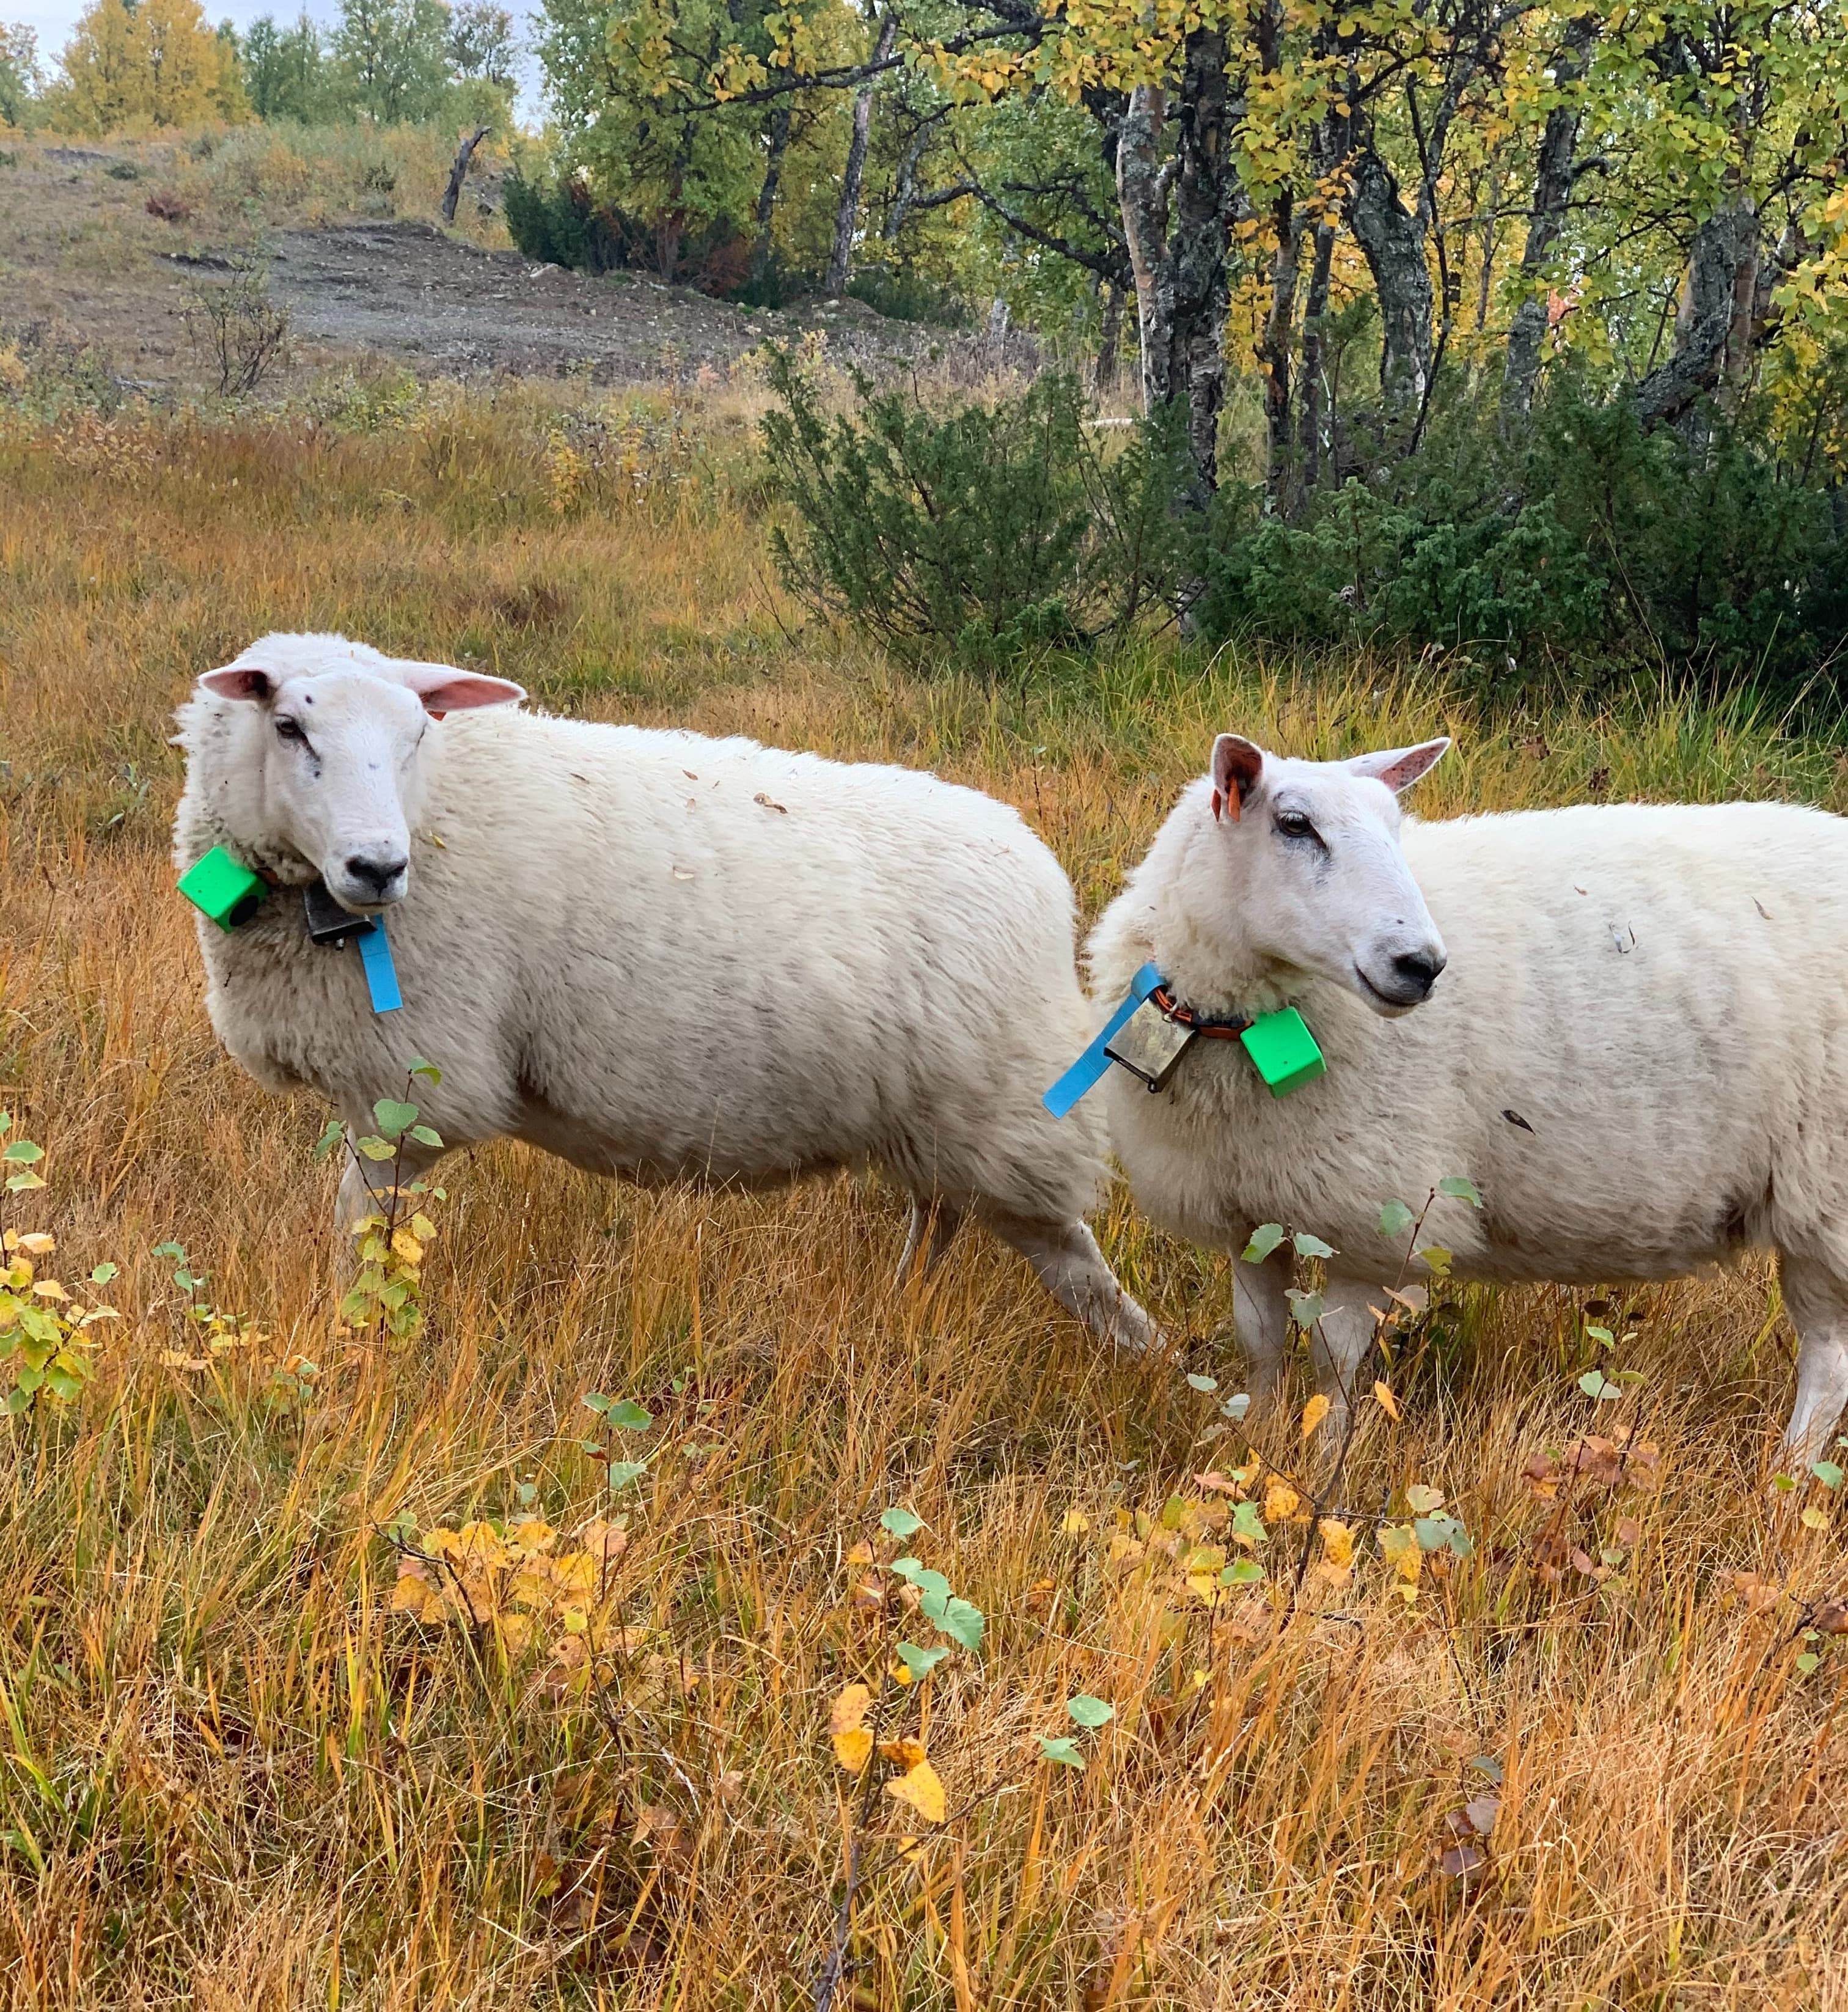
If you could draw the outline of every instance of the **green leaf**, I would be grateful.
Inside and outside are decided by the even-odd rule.
[[[0,1150],[0,1161],[16,1164],[32,1165],[44,1158],[44,1148],[29,1140],[21,1140],[10,1143]]]
[[[985,1627],[985,1617],[980,1610],[967,1600],[952,1596],[944,1603],[940,1614],[931,1611],[933,1604],[928,1597],[922,1604],[923,1610],[944,1633],[948,1634],[972,1653],[979,1647]]]
[[[1068,1700],[1067,1710],[1071,1718],[1080,1726],[1088,1730],[1095,1730],[1108,1722],[1115,1715],[1114,1705],[1090,1695],[1080,1693]]]
[[[1440,1278],[1449,1277],[1454,1260],[1452,1253],[1447,1247],[1429,1244],[1413,1254],[1423,1261],[1434,1275]]]
[[[1297,1325],[1306,1329],[1311,1328],[1322,1316],[1325,1309],[1324,1297],[1318,1293],[1292,1290],[1286,1294],[1291,1307],[1291,1317]]]
[[[1293,1240],[1295,1250],[1298,1255],[1306,1258],[1327,1258],[1336,1254],[1332,1247],[1321,1239],[1308,1233],[1297,1233]]]
[[[1844,1478],[1844,1469],[1840,1464],[1828,1461],[1819,1461],[1812,1464],[1810,1472],[1815,1479],[1831,1490],[1840,1489]]]
[[[169,1242],[153,1247],[151,1254],[156,1258],[176,1262],[184,1262],[186,1254],[184,1247],[176,1242]]]
[[[1611,1331],[1605,1327],[1588,1323],[1586,1329],[1586,1332],[1589,1337],[1607,1347],[1614,1346],[1614,1338]]]
[[[369,1136],[355,1141],[356,1150],[365,1158],[375,1162],[381,1162],[394,1158],[397,1148],[390,1142],[376,1136]]]
[[[90,1282],[99,1286],[106,1286],[119,1275],[119,1268],[112,1261],[105,1261],[94,1268],[89,1276]]]
[[[373,1113],[380,1135],[394,1140],[401,1138],[418,1118],[418,1108],[414,1104],[391,1099],[384,1099],[374,1103]]]
[[[914,1683],[921,1682],[937,1664],[951,1653],[948,1649],[942,1646],[920,1647],[905,1640],[897,1644],[896,1653]]]
[[[1814,1651],[1805,1651],[1796,1657],[1795,1668],[1799,1673],[1806,1676],[1813,1673],[1820,1666],[1821,1657]]]
[[[934,1620],[939,1617],[931,1611],[933,1604],[940,1612],[951,1598],[951,1589],[947,1578],[940,1572],[924,1567],[915,1557],[905,1556],[894,1561],[892,1568],[895,1574],[917,1586],[924,1598],[926,1613]]]
[[[1261,1263],[1278,1248],[1283,1241],[1285,1233],[1282,1226],[1275,1223],[1266,1223],[1257,1228],[1241,1254],[1243,1261],[1249,1263]]]
[[[1211,1393],[1218,1389],[1218,1379],[1208,1375],[1190,1372],[1186,1378],[1188,1385],[1196,1391],[1203,1393]]]
[[[895,1505],[884,1511],[879,1519],[881,1528],[901,1542],[909,1538],[924,1526],[924,1519],[909,1509]]]
[[[44,1188],[46,1184],[43,1178],[36,1173],[27,1170],[12,1174],[6,1179],[5,1186],[8,1192],[16,1193]]]
[[[1440,1195],[1463,1200],[1479,1209],[1482,1206],[1481,1196],[1474,1182],[1467,1176],[1451,1176],[1440,1179],[1437,1184],[1437,1191]]]
[[[1236,1422],[1242,1420],[1249,1411],[1252,1400],[1250,1395],[1246,1393],[1240,1393],[1226,1400],[1220,1407],[1221,1412],[1226,1417]]]
[[[1393,1200],[1382,1204],[1379,1211],[1379,1225],[1380,1233],[1387,1238],[1397,1238],[1410,1229],[1416,1219],[1413,1211],[1402,1201]]]
[[[1252,1559],[1238,1559],[1224,1567],[1218,1575],[1218,1584],[1227,1588],[1261,1582],[1264,1576],[1263,1569]]]
[[[1256,1505],[1246,1500],[1236,1505],[1230,1526],[1233,1535],[1256,1542],[1268,1542],[1268,1535]]]
[[[412,1058],[408,1065],[408,1074],[412,1077],[424,1077],[433,1085],[440,1083],[442,1079],[441,1072],[437,1066],[420,1057]]]
[[[611,1463],[608,1470],[608,1486],[613,1490],[626,1486],[636,1480],[648,1471],[647,1461],[621,1461]]]
[[[1596,1400],[1615,1400],[1621,1397],[1621,1386],[1604,1376],[1601,1371],[1593,1368],[1577,1379],[1578,1386],[1586,1394]]]
[[[600,1414],[606,1412],[615,1400],[600,1393],[591,1393],[586,1395],[581,1400],[587,1407]]]
[[[317,1162],[324,1161],[344,1136],[344,1126],[337,1118],[329,1121],[312,1149],[312,1159]]]
[[[626,1399],[611,1402],[605,1408],[606,1420],[611,1425],[628,1431],[644,1431],[651,1428],[654,1422],[653,1414],[635,1400]]]
[[[1052,1737],[1040,1735],[1038,1741],[1042,1758],[1077,1770],[1083,1770],[1086,1764],[1074,1739],[1069,1736]]]
[[[425,1125],[419,1124],[411,1126],[405,1136],[414,1142],[433,1150],[442,1150],[444,1143],[441,1136],[434,1129]]]

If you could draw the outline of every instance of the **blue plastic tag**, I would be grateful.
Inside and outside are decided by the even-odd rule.
[[[1076,1061],[1043,1095],[1044,1105],[1055,1118],[1063,1118],[1102,1077],[1111,1062],[1105,1051],[1108,1044],[1136,1010],[1162,983],[1161,974],[1153,963],[1145,963],[1133,977],[1129,990]]]
[[[401,1008],[402,1001],[384,919],[376,915],[356,937],[373,1011],[379,1015]]]

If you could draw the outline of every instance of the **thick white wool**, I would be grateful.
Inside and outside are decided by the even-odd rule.
[[[372,1101],[399,1092],[412,1055],[437,1063],[443,1081],[416,1094],[448,1146],[512,1136],[596,1170],[641,1179],[765,1183],[828,1168],[879,1165],[950,1225],[969,1211],[1026,1253],[1061,1299],[1117,1340],[1146,1341],[1147,1317],[1121,1293],[1083,1224],[1103,1177],[1103,1112],[1061,1126],[1041,1109],[1039,1094],[1086,1037],[1089,1014],[1075,973],[1073,897],[1058,863],[1013,810],[974,791],[897,767],[844,765],[747,742],[534,716],[501,705],[421,728],[400,790],[411,831],[407,894],[384,913],[405,1003],[398,1013],[373,1014],[356,953],[310,944],[297,895],[284,890],[232,934],[200,920],[212,1022],[231,1054],[269,1086],[310,1086],[332,1101],[351,1129],[369,1129]],[[176,862],[184,868],[215,844],[298,883],[316,872],[273,815],[273,705],[199,691],[180,715],[189,775],[176,827]],[[393,683],[392,662],[335,638],[286,638],[255,646],[238,661],[273,665],[283,699],[327,672],[317,722],[366,704],[366,676]]]
[[[1479,1186],[1484,1207],[1440,1200],[1424,1234],[1454,1251],[1459,1277],[1590,1283],[1677,1276],[1757,1245],[1781,1252],[1786,1300],[1801,1334],[1798,1391],[1786,1450],[1820,1450],[1848,1395],[1848,822],[1813,810],[1774,804],[1591,807],[1404,825],[1403,853],[1449,955],[1430,1000],[1400,1018],[1383,1018],[1327,977],[1279,978],[1265,942],[1241,934],[1236,859],[1201,783],[1188,792],[1087,946],[1095,987],[1114,999],[1144,960],[1155,961],[1182,995],[1218,1011],[1294,1001],[1327,1055],[1327,1075],[1281,1100],[1272,1097],[1236,1043],[1195,1043],[1171,1090],[1154,1096],[1116,1070],[1108,1093],[1113,1140],[1141,1206],[1176,1234],[1236,1254],[1263,1221],[1315,1231],[1335,1246],[1322,1346],[1323,1381],[1335,1402],[1372,1328],[1365,1306],[1400,1275],[1405,1240],[1382,1236],[1378,1214],[1389,1198],[1418,1209],[1443,1177],[1466,1174]],[[1240,1336],[1268,1382],[1283,1342],[1283,1263],[1238,1267]]]

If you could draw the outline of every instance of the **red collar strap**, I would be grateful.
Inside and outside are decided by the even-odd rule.
[[[1254,1023],[1250,1018],[1243,1017],[1222,1018],[1202,1015],[1190,1008],[1177,1001],[1167,986],[1158,986],[1148,996],[1166,1018],[1207,1038],[1235,1040]]]

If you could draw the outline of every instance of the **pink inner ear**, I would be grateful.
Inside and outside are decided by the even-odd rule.
[[[444,713],[520,701],[526,696],[524,688],[513,681],[433,665],[408,667],[404,681],[419,697],[427,712],[438,719]]]
[[[231,666],[212,670],[201,676],[199,685],[217,695],[233,699],[256,701],[268,699],[274,690],[274,681],[269,673],[257,668]]]
[[[1402,792],[1428,773],[1448,750],[1452,744],[1447,736],[1406,749],[1385,751],[1358,758],[1350,765],[1357,772],[1379,780],[1396,793]]]
[[[1240,821],[1243,801],[1255,787],[1261,773],[1264,755],[1256,745],[1234,734],[1221,734],[1215,743],[1212,762],[1215,819],[1224,811],[1236,822]]]

